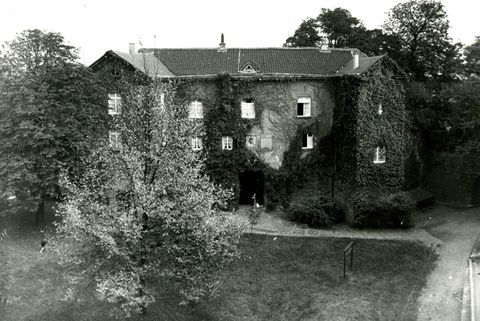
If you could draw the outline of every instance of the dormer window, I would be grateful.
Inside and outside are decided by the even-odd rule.
[[[122,105],[121,97],[120,95],[116,93],[111,93],[113,94],[108,94],[108,114],[111,115],[121,114],[121,103]]]
[[[256,73],[256,70],[249,64],[248,64],[243,68],[242,72],[249,73]]]
[[[194,119],[198,119],[203,118],[203,105],[200,101],[194,100],[196,101],[191,102],[189,106],[189,118]]]
[[[246,62],[243,66],[243,68],[240,68],[240,72],[245,73],[256,73],[258,72],[258,68],[257,67],[254,63],[250,62]]]
[[[297,117],[310,117],[311,115],[311,98],[309,97],[299,97],[297,101]]]
[[[386,149],[385,147],[377,146],[375,149],[374,158],[373,163],[377,164],[381,164],[386,162]]]
[[[241,117],[243,118],[250,119],[254,119],[255,117],[255,108],[254,103],[252,99],[246,99],[241,101]]]
[[[306,133],[302,135],[302,149],[312,149],[313,147],[313,134],[309,133]]]

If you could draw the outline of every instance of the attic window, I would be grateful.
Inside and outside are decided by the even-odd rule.
[[[256,73],[257,71],[251,64],[247,64],[242,70],[242,72],[247,73]]]

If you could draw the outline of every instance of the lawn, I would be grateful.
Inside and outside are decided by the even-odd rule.
[[[140,320],[279,320],[416,320],[417,308],[416,301],[429,273],[433,269],[435,256],[431,251],[417,244],[388,241],[362,240],[355,241],[354,271],[348,274],[347,280],[342,277],[343,249],[351,240],[336,239],[294,238],[250,235],[245,235],[241,242],[242,258],[229,270],[222,275],[224,282],[218,297],[193,306],[178,306],[179,298],[163,285],[157,285],[161,299],[149,307],[148,316]],[[9,221],[7,225],[8,235],[0,244],[0,319],[20,321],[81,320],[115,320],[108,316],[108,305],[95,300],[92,293],[87,293],[87,298],[73,302],[62,300],[64,288],[61,269],[54,263],[52,254],[39,254],[41,234],[33,224]]]

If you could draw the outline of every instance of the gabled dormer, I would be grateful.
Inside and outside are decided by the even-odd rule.
[[[243,66],[239,71],[242,73],[246,73],[250,74],[259,72],[259,70],[257,66],[251,62],[246,62]]]

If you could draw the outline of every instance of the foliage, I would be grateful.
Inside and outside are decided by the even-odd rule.
[[[293,36],[288,38],[283,46],[286,47],[315,47],[319,45],[322,41],[322,39],[319,35],[317,30],[319,26],[317,20],[310,18],[303,20],[299,27],[295,32]]]
[[[239,174],[244,171],[262,167],[264,166],[254,153],[246,148],[246,134],[255,124],[259,122],[259,118],[253,119],[245,119],[241,117],[241,112],[240,103],[242,98],[249,94],[252,86],[252,80],[246,79],[235,79],[227,74],[217,75],[215,82],[215,102],[208,106],[208,110],[204,117],[205,137],[204,150],[206,174],[217,184],[221,185],[225,188],[233,190],[234,194],[229,204],[230,208],[236,206],[238,202],[239,192]],[[231,136],[233,139],[233,150],[223,150],[221,144],[222,136]],[[261,115],[261,112],[256,105],[256,115]]]
[[[332,200],[322,195],[318,196],[303,197],[300,199],[295,199],[290,205],[287,210],[287,217],[291,220],[299,223],[306,224],[312,227],[329,227],[336,223],[343,221],[343,214]]]
[[[157,281],[174,285],[184,299],[184,303],[196,301],[215,292],[220,283],[217,274],[237,256],[237,244],[241,230],[226,220],[224,215],[218,208],[222,207],[229,194],[211,183],[208,177],[203,174],[203,159],[190,147],[190,137],[196,129],[196,125],[187,119],[185,105],[177,103],[174,86],[155,82],[141,86],[136,85],[122,95],[122,114],[114,119],[115,127],[121,134],[121,148],[109,147],[106,143],[99,147],[83,162],[84,170],[81,176],[70,178],[66,175],[62,176],[61,185],[64,190],[65,198],[58,211],[61,220],[56,226],[56,232],[49,243],[51,248],[58,254],[71,286],[71,296],[76,298],[82,287],[93,286],[98,299],[117,305],[114,314],[122,316],[137,312],[145,312],[147,306],[156,299],[156,293],[150,286]]]
[[[466,47],[464,51],[466,65],[465,68],[468,76],[469,75],[475,75],[480,78],[480,36],[477,36],[475,42],[469,46]]]
[[[403,84],[397,79],[393,69],[386,66],[394,63],[387,59],[384,63],[373,68],[366,73],[363,81],[356,85],[357,90],[354,98],[356,103],[355,134],[358,144],[356,148],[356,182],[361,186],[381,187],[387,190],[398,190],[402,187],[404,179],[404,162],[408,155],[410,143],[408,134],[410,129],[410,119],[405,107]],[[377,146],[386,148],[386,162],[381,164],[372,163]],[[347,87],[347,92],[355,92]],[[377,112],[382,105],[382,113]]]
[[[61,168],[74,168],[78,163],[80,157],[86,154],[99,137],[106,136],[106,127],[108,123],[106,108],[106,95],[102,85],[90,71],[76,62],[76,49],[65,44],[62,35],[55,33],[47,33],[37,30],[26,30],[13,41],[5,44],[1,59],[3,72],[0,77],[0,148],[2,152],[0,156],[0,177],[2,181],[0,193],[15,193],[19,201],[18,205],[30,210],[37,208],[42,211],[42,203],[46,198],[58,196],[57,179]]]
[[[407,72],[411,74],[416,80],[424,80],[431,77],[446,79],[450,79],[458,69],[459,65],[459,46],[452,44],[448,34],[449,24],[447,15],[441,2],[436,0],[413,0],[397,4],[390,12],[384,27],[388,34],[396,35],[401,43],[401,52],[403,56],[403,60],[397,59],[397,60]]]
[[[322,31],[325,33],[328,42],[328,46],[338,48],[347,47],[350,41],[349,40],[355,29],[362,25],[359,19],[352,16],[348,9],[336,8],[334,10],[323,8],[317,19]]]
[[[413,221],[412,214],[416,204],[408,192],[399,192],[387,194],[378,193],[377,191],[373,191],[359,190],[353,196],[353,204],[354,226],[359,227],[389,228],[398,227],[407,228],[413,226]]]

